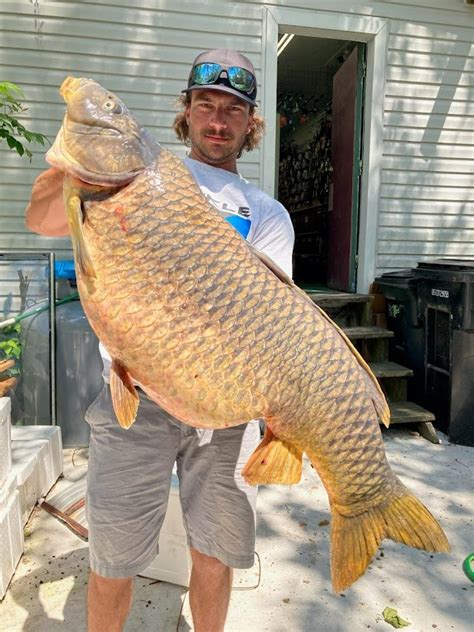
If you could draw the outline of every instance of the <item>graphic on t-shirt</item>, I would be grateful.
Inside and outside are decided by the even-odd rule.
[[[221,201],[210,193],[205,187],[201,187],[206,198],[230,224],[245,238],[247,238],[251,225],[250,212],[250,208],[247,206],[230,207],[228,201]]]

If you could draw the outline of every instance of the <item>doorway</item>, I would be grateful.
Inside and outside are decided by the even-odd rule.
[[[362,131],[365,68],[365,44],[353,41],[285,34],[279,35],[277,86],[278,157],[277,162],[277,197],[288,210],[294,226],[296,236],[293,262],[295,282],[305,289],[315,291],[328,289],[349,292],[356,292],[360,181],[362,170]]]

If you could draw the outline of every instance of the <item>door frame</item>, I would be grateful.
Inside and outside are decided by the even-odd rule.
[[[357,286],[357,292],[367,292],[375,276],[379,196],[381,179],[384,103],[388,33],[388,20],[345,13],[331,13],[323,11],[267,7],[264,13],[264,20],[262,44],[262,68],[263,72],[262,93],[263,113],[267,128],[260,157],[260,180],[262,188],[272,196],[276,189],[275,180],[277,176],[276,161],[277,123],[277,47],[279,32],[289,32],[298,35],[365,42],[367,46],[363,134],[363,168],[360,185]]]

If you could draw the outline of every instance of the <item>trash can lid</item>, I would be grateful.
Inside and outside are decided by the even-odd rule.
[[[388,286],[411,287],[417,283],[417,279],[414,274],[414,269],[403,269],[401,270],[387,272],[380,276],[375,278],[375,282],[379,284],[382,288]]]
[[[398,270],[395,271],[387,272],[383,274],[379,277],[376,278],[378,279],[382,279],[389,278],[387,279],[409,278],[413,276],[413,270],[410,268],[406,269]]]
[[[474,260],[466,260],[445,258],[442,258],[431,261],[419,262],[417,265],[417,269],[437,269],[441,270],[445,269],[451,271],[460,271],[470,273],[474,273]]]
[[[474,261],[470,260],[448,259],[443,258],[431,261],[419,262],[417,268],[414,269],[414,274],[416,278],[435,281],[436,280],[448,282],[462,282],[470,284],[474,283]]]

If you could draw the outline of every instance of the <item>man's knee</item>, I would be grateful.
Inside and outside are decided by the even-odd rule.
[[[115,604],[120,604],[120,609],[128,611],[131,604],[133,587],[133,577],[117,578],[110,578],[101,576],[91,570],[89,577],[89,601],[98,604],[106,603],[110,605]]]
[[[205,573],[209,575],[224,575],[233,570],[215,557],[211,557],[200,552],[193,548],[191,548],[191,553],[193,565],[193,570],[199,573]]]

